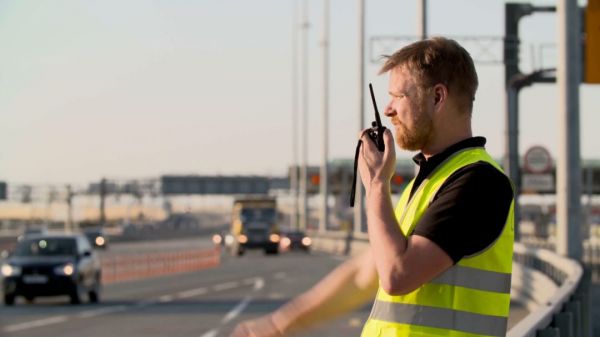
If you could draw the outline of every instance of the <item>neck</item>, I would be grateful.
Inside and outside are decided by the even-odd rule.
[[[444,122],[434,126],[434,131],[430,140],[421,150],[423,154],[427,159],[436,154],[440,153],[450,146],[464,140],[472,137],[470,118],[467,119],[453,122],[455,123]]]

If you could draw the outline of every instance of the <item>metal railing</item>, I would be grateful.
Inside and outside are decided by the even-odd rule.
[[[533,280],[527,277],[519,278],[513,278],[513,287],[527,289],[532,292],[544,292],[549,290],[553,293],[548,294],[545,303],[537,303],[536,307],[524,318],[510,329],[507,336],[512,337],[559,336],[584,336],[585,327],[583,318],[586,313],[581,299],[576,293],[583,275],[583,268],[578,262],[561,256],[548,250],[528,247],[520,243],[515,243],[513,260],[527,270],[539,272],[556,286],[555,288],[546,286],[536,287],[526,283]],[[531,292],[527,298],[520,298],[530,302],[537,297]]]
[[[578,291],[583,275],[583,268],[578,262],[561,256],[549,250],[529,247],[517,242],[514,246],[514,262],[511,295],[513,300],[520,302],[527,307],[529,314],[513,326],[506,336],[513,337],[537,337],[588,336],[586,332],[587,327],[590,323],[585,317],[588,313],[589,308],[585,305],[582,296]],[[327,232],[325,233],[311,233],[315,237],[314,248],[337,254],[355,255],[368,247],[368,238],[366,234],[347,233],[341,232]]]

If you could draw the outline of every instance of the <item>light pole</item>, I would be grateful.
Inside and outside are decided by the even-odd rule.
[[[420,40],[423,40],[427,38],[427,0],[417,0],[418,4],[417,15],[417,21],[418,36]]]
[[[298,30],[299,26],[298,13],[298,0],[294,0],[292,7],[292,79],[291,83],[292,93],[292,121],[291,125],[292,137],[292,151],[293,157],[292,166],[290,172],[290,188],[292,193],[293,205],[292,213],[290,217],[290,226],[298,230],[299,222],[299,183],[298,160],[298,134],[297,130],[298,126]]]
[[[328,218],[328,151],[329,105],[329,18],[330,0],[323,0],[324,9],[323,16],[323,34],[322,38],[323,58],[323,89],[322,87],[323,97],[322,131],[323,135],[322,152],[322,162],[320,170],[321,209],[319,231],[323,232],[326,231]]]
[[[358,62],[359,70],[358,87],[359,91],[358,96],[358,122],[359,130],[364,129],[364,80],[365,76],[364,55],[365,27],[365,0],[358,0],[358,15],[359,27]],[[360,179],[360,175],[357,171],[357,180],[355,196],[354,215],[354,233],[361,233],[364,221],[366,217],[365,216],[363,196],[363,187]]]
[[[302,146],[301,158],[300,179],[300,197],[301,201],[300,212],[300,228],[306,231],[308,222],[307,178],[308,142],[308,104],[309,100],[308,89],[308,30],[309,26],[308,17],[308,0],[304,0],[302,10],[302,57],[301,61],[302,73],[302,128],[301,132]]]

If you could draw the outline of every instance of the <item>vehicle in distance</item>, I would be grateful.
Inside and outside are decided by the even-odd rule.
[[[279,251],[280,231],[278,225],[276,198],[266,197],[247,197],[245,198],[239,198],[234,201],[233,207],[232,222],[229,235],[223,238],[227,247],[232,255],[243,255],[247,249],[262,249],[267,254],[277,254]]]
[[[97,248],[106,249],[108,246],[108,238],[105,234],[103,230],[98,228],[94,228],[92,229],[88,229],[84,230],[84,234],[87,238],[92,246],[92,247]]]
[[[229,232],[230,231],[225,230],[218,233],[213,234],[212,239],[213,243],[217,246],[223,246],[231,244],[232,237],[231,236]]]
[[[34,235],[24,238],[17,243],[14,250],[2,264],[0,270],[2,276],[3,298],[5,305],[13,305],[17,296],[21,296],[31,303],[36,297],[68,295],[72,304],[79,304],[82,300],[83,296],[87,295],[90,302],[94,303],[99,302],[101,287],[101,267],[99,258],[92,248],[87,238],[81,234],[65,234],[58,233]]]
[[[312,242],[312,239],[303,231],[297,230],[290,230],[281,232],[280,249],[283,251],[302,250],[309,253]]]
[[[45,234],[49,233],[47,227],[43,225],[38,225],[40,226],[30,226],[24,229],[23,233],[19,236],[18,236],[17,240],[21,240],[32,235]]]

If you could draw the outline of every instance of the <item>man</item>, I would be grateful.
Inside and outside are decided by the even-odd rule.
[[[394,211],[390,196],[390,181],[395,170],[395,151],[392,134],[388,129],[384,132],[385,151],[380,153],[364,131],[359,135],[363,142],[359,163],[361,179],[366,191],[366,204],[370,247],[366,253],[344,263],[311,289],[269,315],[238,325],[232,336],[283,336],[359,307],[375,297],[372,311],[361,336],[504,336],[509,311],[513,237],[513,190],[509,180],[484,149],[485,138],[472,136],[471,117],[478,80],[473,62],[469,54],[456,41],[438,37],[414,43],[398,51],[388,58],[380,73],[390,73],[389,86],[390,102],[384,111],[394,126],[397,146],[407,150],[421,150],[414,160],[419,166],[418,175],[407,185]]]

